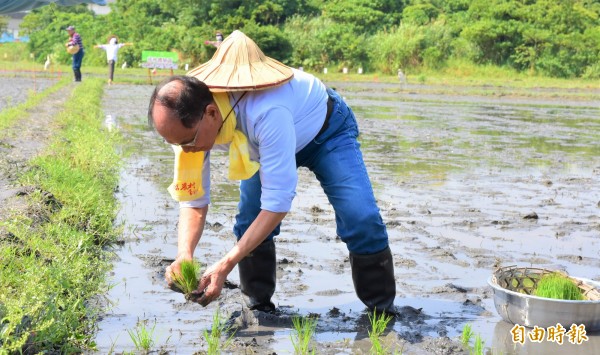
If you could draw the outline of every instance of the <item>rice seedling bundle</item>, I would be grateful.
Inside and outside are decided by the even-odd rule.
[[[171,278],[174,284],[174,286],[186,295],[197,289],[199,284],[200,268],[200,264],[193,260],[185,260],[180,265],[181,269],[181,273],[172,273]]]
[[[555,299],[568,300],[584,300],[585,298],[582,293],[577,284],[567,277],[558,273],[550,273],[542,276],[538,282],[534,293],[536,296]]]

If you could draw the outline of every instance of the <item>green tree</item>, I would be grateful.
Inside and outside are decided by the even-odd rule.
[[[437,18],[439,14],[439,9],[431,4],[418,4],[416,5],[410,5],[404,8],[402,15],[402,22],[409,23],[419,25],[425,25],[431,22]]]
[[[227,28],[232,30],[241,28],[243,26],[235,27],[231,27],[230,17],[237,17],[242,19],[251,20],[260,25],[278,25],[282,24],[290,17],[296,14],[304,15],[318,13],[317,5],[319,1],[295,0],[209,0],[210,6],[208,16],[212,25],[221,28]]]
[[[474,43],[478,46],[479,50],[476,61],[480,63],[508,64],[510,57],[515,51],[522,41],[521,34],[521,24],[518,19],[517,14],[521,4],[512,0],[474,0],[469,10],[471,23],[463,28],[461,36]]]
[[[279,24],[280,20],[284,17],[284,8],[279,4],[275,3],[271,1],[265,1],[252,10],[251,11],[251,17],[255,22],[266,25],[274,25]]]
[[[323,17],[332,19],[336,23],[346,27],[349,30],[357,34],[370,34],[374,33],[381,28],[397,25],[401,16],[401,10],[399,7],[391,6],[391,2],[387,1],[374,0],[333,0],[325,4],[323,11]]]
[[[260,26],[255,23],[250,23],[242,29],[245,34],[252,38],[266,55],[276,59],[284,63],[289,63],[292,53],[292,47],[290,42],[280,30],[273,26]]]
[[[460,35],[476,45],[479,51],[475,59],[479,62],[489,62],[497,64],[507,64],[519,69],[526,69],[533,72],[538,70],[548,75],[565,77],[578,76],[591,65],[598,63],[599,48],[600,44],[593,34],[593,29],[600,26],[600,5],[596,2],[585,0],[566,0],[557,2],[550,0],[527,1],[505,0],[474,0],[468,11],[471,23],[465,27]]]
[[[600,6],[591,6],[590,2],[573,0],[557,2],[546,0],[539,0],[523,8],[521,15],[522,21],[528,26],[523,30],[524,36],[521,52],[529,53],[528,63],[530,70],[539,70],[548,75],[565,77],[580,76],[587,67],[598,62],[600,51],[600,42],[594,39],[593,29],[600,27]]]
[[[332,26],[333,22],[331,19],[327,19],[321,16],[317,17],[295,16],[287,20],[283,29],[284,33],[289,40],[292,47],[292,52],[289,63],[291,66],[308,68],[322,70],[329,59],[327,49],[322,42],[317,39],[321,31]]]
[[[105,64],[103,52],[91,49],[94,44],[105,43],[109,35],[117,34],[121,40],[135,43],[134,47],[124,48],[119,57],[136,66],[143,50],[178,51],[181,62],[196,65],[210,58],[216,48],[203,43],[214,38],[216,30],[226,35],[237,29],[244,31],[259,44],[265,53],[290,65],[316,69],[324,67],[361,66],[365,69],[372,68],[388,73],[395,73],[398,68],[424,67],[437,68],[444,66],[448,57],[461,58],[484,64],[506,65],[533,73],[563,77],[583,76],[592,78],[600,75],[600,2],[592,0],[330,0],[118,0],[110,4],[112,12],[105,16],[96,16],[84,6],[61,7],[50,5],[34,10],[24,18],[22,30],[31,37],[27,48],[42,62],[48,54],[65,63],[71,59],[63,47],[68,37],[63,28],[70,24],[76,25],[87,49],[83,64]]]
[[[90,39],[94,37],[95,27],[93,13],[84,5],[65,7],[59,7],[53,4],[36,9],[24,17],[20,27],[29,37],[28,48],[38,62],[43,62],[49,54],[61,62],[66,63],[70,60],[71,55],[66,52],[65,45],[69,38],[65,28],[70,25],[75,25],[77,32],[81,35],[85,46],[90,45]]]
[[[451,29],[442,21],[436,21],[430,25],[424,26],[408,23],[402,23],[399,27],[386,31],[378,32],[374,37],[378,39],[369,41],[369,61],[375,70],[388,74],[395,74],[398,69],[403,69],[419,67],[439,68],[443,66],[447,58],[451,55],[452,45]]]

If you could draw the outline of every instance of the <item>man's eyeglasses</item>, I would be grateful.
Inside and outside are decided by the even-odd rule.
[[[200,123],[203,119],[206,108],[205,109],[199,121],[198,119],[197,126],[198,126],[195,132],[193,140],[189,142],[183,143],[172,143],[168,142],[163,137],[163,141],[168,144],[175,146],[184,147],[191,147],[196,145],[197,136],[200,129]]]
[[[201,118],[200,119],[197,123],[198,127],[196,130],[193,140],[189,142],[180,144],[178,143],[171,143],[167,142],[163,137],[163,141],[168,144],[175,146],[184,147],[189,147],[196,146],[196,142],[199,130],[200,130],[200,122],[203,118],[206,110],[206,106],[205,108]],[[221,126],[218,131],[220,131],[222,127],[227,120],[228,118],[234,110],[234,109],[238,104],[240,100],[244,97],[247,92],[244,92],[236,101],[235,103],[223,120]]]

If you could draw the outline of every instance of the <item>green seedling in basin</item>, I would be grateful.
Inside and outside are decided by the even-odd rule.
[[[199,284],[200,264],[193,260],[185,260],[180,264],[181,269],[181,273],[172,273],[171,278],[173,282],[175,287],[186,295],[188,295],[193,291],[197,289]]]
[[[553,273],[542,276],[539,280],[534,294],[540,297],[565,300],[584,300],[585,298],[582,294],[579,288],[572,280],[565,276],[558,273]]]

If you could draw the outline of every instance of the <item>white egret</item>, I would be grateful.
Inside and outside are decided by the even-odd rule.
[[[403,86],[407,84],[406,76],[405,75],[400,68],[398,71],[397,75],[400,82]]]
[[[44,64],[44,70],[47,71],[51,63],[49,55],[48,54],[47,59]]]

